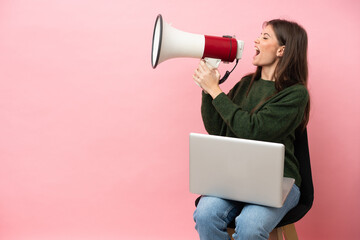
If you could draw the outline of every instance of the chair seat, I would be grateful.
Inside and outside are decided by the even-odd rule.
[[[285,240],[298,240],[297,231],[296,233],[295,225],[293,224],[289,224],[282,227],[275,228],[270,234],[268,240],[283,240],[283,236],[284,236]],[[235,232],[233,228],[227,228],[227,231],[231,239],[231,240],[235,240],[231,237],[234,233]]]

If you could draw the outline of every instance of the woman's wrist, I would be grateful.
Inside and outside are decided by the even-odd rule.
[[[216,88],[208,92],[208,94],[210,94],[214,100],[220,93],[221,95],[222,91],[219,87],[217,88]]]

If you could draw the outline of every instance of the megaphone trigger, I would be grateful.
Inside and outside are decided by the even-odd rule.
[[[218,68],[221,61],[221,59],[207,58],[208,57],[204,58],[205,61],[208,67],[212,69],[217,68]]]

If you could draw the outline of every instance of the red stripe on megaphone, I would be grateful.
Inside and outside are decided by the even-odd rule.
[[[235,60],[237,52],[237,40],[234,38],[209,36],[205,35],[205,44],[203,58],[207,57],[210,58],[220,59],[223,61],[228,62],[232,62]]]

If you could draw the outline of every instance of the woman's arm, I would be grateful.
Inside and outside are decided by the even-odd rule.
[[[209,67],[204,60],[201,60],[193,76],[194,81],[207,93],[210,94],[213,99],[217,96],[222,92],[221,88],[219,86],[220,74],[218,70]]]
[[[253,113],[242,110],[239,106],[235,104],[223,93],[217,96],[212,102],[213,106],[230,129],[237,137],[251,139],[267,141],[276,141],[285,137],[292,131],[296,129],[301,122],[303,118],[304,111],[308,101],[308,93],[305,87],[301,85],[295,85],[282,91],[266,102]]]
[[[202,91],[202,96],[201,113],[205,129],[206,129],[209,134],[214,135],[220,135],[221,130],[223,123],[223,121],[220,115],[217,111],[212,103],[213,99],[210,95]]]

